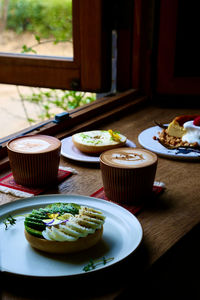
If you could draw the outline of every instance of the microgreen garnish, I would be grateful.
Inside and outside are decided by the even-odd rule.
[[[91,258],[88,264],[84,266],[83,270],[86,272],[90,271],[94,269],[98,266],[102,264],[105,265],[107,265],[105,264],[113,260],[114,258],[115,257],[107,258],[107,259],[104,257],[94,260],[92,259]]]
[[[6,231],[8,228],[9,223],[11,225],[15,225],[16,224],[16,220],[17,219],[13,218],[10,214],[3,222],[5,226]]]
[[[81,138],[84,139],[90,139],[91,137],[89,135],[82,133],[80,133]]]

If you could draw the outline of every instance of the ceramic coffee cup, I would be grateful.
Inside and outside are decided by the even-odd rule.
[[[61,143],[57,138],[51,136],[43,135],[31,135],[15,138],[8,142],[7,147],[8,155],[12,172],[16,183],[27,186],[35,187],[44,186],[57,181],[59,163],[60,159],[60,155]]]
[[[111,200],[115,201],[119,203],[134,204],[142,202],[148,197],[152,194],[153,184],[155,177],[157,165],[157,155],[147,150],[136,148],[123,147],[106,151],[101,154],[100,159],[100,164],[105,195]]]

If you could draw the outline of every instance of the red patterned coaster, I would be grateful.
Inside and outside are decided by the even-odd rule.
[[[142,209],[144,205],[134,205],[120,204],[114,201],[108,199],[105,194],[104,189],[103,187],[101,188],[91,195],[91,197],[95,197],[101,199],[109,201],[117,204],[120,205],[131,212],[131,213],[135,215],[137,213]],[[153,195],[158,195],[163,192],[165,187],[164,183],[160,182],[154,182],[153,191]]]
[[[13,177],[12,173],[10,173],[10,174],[0,179],[0,191],[6,193],[10,193],[16,196],[23,197],[33,196],[38,195],[45,191],[48,187],[38,188],[33,188],[20,185],[16,183]],[[58,175],[57,183],[54,184],[57,184],[61,182],[66,178],[73,174],[71,171],[65,170],[61,168],[59,168]]]

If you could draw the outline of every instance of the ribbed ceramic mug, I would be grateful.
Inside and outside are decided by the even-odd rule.
[[[133,204],[140,203],[144,201],[152,194],[153,184],[155,177],[157,165],[157,155],[147,150],[136,148],[123,147],[106,151],[100,155],[100,164],[105,195],[111,200],[115,201],[119,203]]]
[[[7,145],[8,155],[12,172],[16,183],[27,186],[35,187],[44,186],[52,183],[56,183],[58,174],[58,170],[60,158],[61,142],[56,138],[51,136],[43,135],[30,135],[16,138],[9,141]]]

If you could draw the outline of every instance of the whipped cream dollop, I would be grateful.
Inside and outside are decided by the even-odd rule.
[[[187,132],[183,135],[182,140],[187,142],[190,143],[198,143],[200,146],[200,126],[197,126],[193,124],[193,120],[191,121],[185,122],[183,125],[183,126],[186,131]]]

